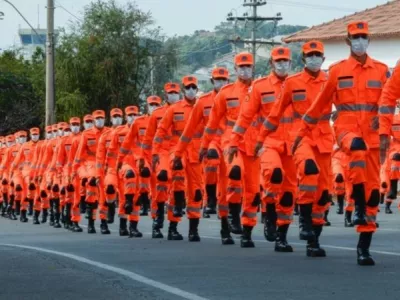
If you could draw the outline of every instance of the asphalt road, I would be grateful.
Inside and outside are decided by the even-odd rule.
[[[321,242],[327,253],[327,258],[306,258],[305,253],[305,244],[298,239],[297,218],[290,230],[288,239],[294,248],[294,253],[274,253],[273,244],[264,240],[261,225],[254,231],[255,249],[240,249],[238,238],[234,246],[222,246],[219,237],[219,222],[214,215],[211,219],[201,221],[200,232],[202,239],[200,243],[189,243],[187,239],[188,223],[185,219],[178,230],[184,235],[185,241],[151,240],[151,219],[144,217],[139,226],[144,235],[141,239],[118,237],[117,224],[111,224],[112,235],[107,236],[99,234],[74,233],[61,229],[55,229],[46,224],[36,225],[0,218],[0,299],[61,299],[139,299],[228,299],[331,300],[338,299],[365,300],[400,299],[400,288],[398,283],[400,272],[400,213],[396,210],[393,215],[380,214],[378,218],[381,226],[378,233],[374,235],[371,252],[376,262],[375,267],[361,267],[356,264],[355,246],[357,238],[354,228],[343,228],[343,217],[334,213],[336,207],[332,207],[330,218],[332,226],[324,229]]]

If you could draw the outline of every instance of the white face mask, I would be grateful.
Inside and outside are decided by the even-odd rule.
[[[226,80],[214,80],[214,88],[217,92],[224,86],[229,82]]]
[[[273,67],[276,74],[281,77],[284,77],[288,75],[291,65],[290,61],[282,61],[276,62],[274,60],[273,64]]]
[[[71,125],[70,128],[72,132],[72,133],[76,134],[80,132],[80,126],[78,125],[79,126],[74,125],[76,126]]]
[[[307,69],[313,72],[316,72],[320,70],[323,62],[323,57],[321,57],[313,55],[313,56],[305,58],[305,65]]]
[[[19,143],[22,144],[26,142],[27,138],[25,137],[20,137],[18,140]]]
[[[134,122],[137,117],[137,116],[132,115],[128,115],[126,118],[128,124],[130,125]]]
[[[252,78],[253,76],[253,68],[251,67],[238,67],[237,70],[237,75],[240,79],[244,80],[248,80]]]
[[[95,119],[94,123],[97,129],[98,128],[100,129],[104,127],[105,123],[105,119],[103,118],[98,118],[96,119]]]
[[[64,136],[70,136],[71,135],[71,131],[69,130],[65,131],[64,132]]]
[[[122,117],[113,117],[111,121],[113,126],[117,126],[121,125],[123,120]]]
[[[8,148],[9,147],[10,147],[14,145],[14,142],[6,142]]]
[[[188,88],[190,89],[185,89],[185,97],[189,100],[194,100],[196,97],[197,91],[197,87],[196,89],[192,88]]]
[[[150,115],[154,112],[153,111],[159,107],[159,105],[148,105],[148,112]]]
[[[168,100],[167,100],[169,104],[173,104],[179,101],[180,97],[180,96],[181,95],[177,94],[169,93],[171,94],[167,94],[167,96]]]
[[[84,122],[83,127],[84,125],[85,130],[92,128],[94,126],[93,122]]]
[[[52,133],[46,132],[46,139],[48,140],[52,138]]]
[[[37,142],[39,139],[39,135],[35,134],[31,135],[31,140],[35,142]]]
[[[57,131],[58,136],[63,136],[63,130],[58,130],[58,133]]]
[[[358,56],[361,56],[365,54],[367,50],[369,43],[368,39],[366,39],[359,37],[361,38],[355,39],[350,39],[352,52]]]

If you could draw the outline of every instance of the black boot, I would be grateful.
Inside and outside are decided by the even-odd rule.
[[[222,217],[221,220],[221,232],[220,230],[221,240],[223,245],[231,245],[235,244],[235,243],[231,235],[230,236],[229,223],[227,217]]]
[[[315,239],[308,241],[307,242],[306,251],[306,255],[309,257],[325,257],[326,255],[326,251],[322,248],[320,246],[319,241],[319,237],[322,231],[323,226],[319,225],[314,225],[313,228],[315,236]]]
[[[295,204],[294,211],[294,215],[297,216],[299,215],[299,205],[297,204]]]
[[[119,235],[122,236],[129,236],[129,232],[127,228],[127,219],[123,218],[118,219],[120,220],[119,225]]]
[[[114,222],[115,213],[116,207],[114,202],[112,203],[107,204],[108,208],[107,219],[107,223],[109,224],[113,224]]]
[[[15,213],[18,217],[20,215],[21,211],[21,201],[15,201]]]
[[[241,208],[241,204],[239,203],[229,203],[229,210],[232,216],[232,219],[230,223],[230,232],[234,234],[242,234],[243,232],[241,224],[240,215]]]
[[[267,241],[273,242],[276,240],[277,236],[276,224],[277,218],[276,209],[275,204],[267,204],[267,208],[266,217],[264,223],[264,236]]]
[[[306,241],[314,239],[314,234],[312,228],[312,215],[311,217],[312,211],[312,204],[302,204],[298,206],[300,211],[299,223],[300,231],[299,236],[300,240],[306,240]]]
[[[350,211],[345,211],[345,227],[354,227],[354,225],[352,221],[352,212]]]
[[[354,199],[355,205],[355,209],[353,217],[353,224],[356,225],[367,225],[366,218],[365,220],[366,206],[365,187],[363,183],[359,184],[354,184],[353,187],[352,199]]]
[[[207,212],[207,207],[206,205],[203,209],[203,213],[202,214],[203,218],[208,218],[206,219],[210,218],[210,216]]]
[[[41,223],[46,223],[47,221],[48,214],[48,210],[46,209],[42,209],[42,216]]]
[[[176,217],[182,217],[183,215],[183,211],[185,204],[185,192],[183,191],[175,191],[173,196],[175,201],[175,204],[173,208],[173,216]]]
[[[328,208],[325,212],[324,217],[324,222],[325,220],[324,226],[331,226],[331,222],[328,220],[329,210]]]
[[[60,228],[62,227],[60,223],[60,216],[61,216],[60,212],[56,212],[55,215],[54,224],[54,228]]]
[[[108,227],[107,220],[103,219],[102,218],[100,226],[101,232],[101,234],[109,234],[111,233]]]
[[[38,225],[40,224],[39,219],[40,211],[36,211],[35,209],[33,217],[33,223],[34,225]]]
[[[81,227],[80,227],[78,222],[73,222],[73,227],[72,231],[75,232],[81,232],[83,231]]]
[[[287,233],[289,228],[289,224],[285,224],[287,225],[278,226],[277,233],[277,235],[275,243],[275,251],[278,252],[293,252],[293,250],[292,246],[288,244],[287,239]]]
[[[27,212],[26,210],[25,210],[21,210],[20,213],[20,222],[26,223],[27,221],[28,223]]]
[[[165,204],[164,202],[160,202],[158,203],[157,204],[157,208],[156,217],[153,222],[153,224],[156,228],[161,229],[163,228],[164,221],[165,215]]]
[[[251,248],[255,247],[254,243],[252,240],[251,236],[253,227],[249,226],[243,226],[243,233],[241,237],[241,247],[244,248]]]
[[[83,194],[83,196],[80,196],[80,212],[81,214],[85,214],[87,210],[86,205],[85,197],[86,198]]]
[[[133,237],[137,238],[141,238],[143,236],[141,232],[137,229],[138,222],[136,221],[130,221],[129,224],[129,237],[133,238]]]
[[[33,214],[33,203],[34,203],[33,199],[27,199],[28,203],[29,203],[28,210],[28,216],[32,216]]]
[[[344,204],[344,195],[337,195],[337,197],[338,207],[336,213],[337,211],[337,214],[341,215],[343,214]]]
[[[3,193],[3,201],[1,211],[1,215],[2,217],[6,217],[7,213],[8,201],[8,195],[7,193]]]
[[[199,219],[195,218],[197,219],[189,219],[189,234],[188,238],[189,242],[200,242],[200,237],[198,231]]]
[[[357,247],[357,262],[359,265],[366,266],[370,266],[375,265],[375,263],[369,252],[369,250],[372,238],[372,232],[362,232],[359,237],[359,241]]]
[[[393,213],[391,209],[391,206],[392,202],[387,201],[385,205],[385,213],[387,214],[391,214]]]
[[[380,204],[383,204],[384,203],[385,195],[384,193],[380,193]]]
[[[54,199],[51,199],[50,202],[50,213],[49,211],[50,216],[50,220],[49,224],[50,226],[54,226]]]
[[[160,239],[164,238],[164,237],[162,233],[155,220],[154,219],[152,226],[152,238],[156,239]]]
[[[67,203],[65,206],[65,214],[64,212],[65,218],[65,223],[64,225],[65,229],[69,230],[73,230],[73,225],[71,219],[71,213],[72,205],[71,203]]]
[[[95,220],[93,218],[93,210],[89,207],[87,207],[88,219],[88,226],[87,230],[88,234],[94,234],[96,233],[95,224]]]
[[[266,212],[262,212],[261,215],[260,222],[261,224],[265,224],[265,221],[267,214]]]
[[[15,213],[15,209],[12,208],[10,211],[10,212],[9,216],[11,220],[17,220],[18,219]]]
[[[150,201],[148,193],[142,193],[141,195],[140,193],[141,200],[140,200],[142,204],[140,215],[141,216],[148,216],[148,212],[150,204]]]
[[[207,185],[206,186],[207,204],[205,211],[208,215],[217,213],[216,209],[217,199],[217,185],[215,184],[209,185],[211,184]]]
[[[176,222],[170,222],[170,224],[168,230],[168,240],[183,240],[183,236],[177,231],[177,227],[178,223]]]

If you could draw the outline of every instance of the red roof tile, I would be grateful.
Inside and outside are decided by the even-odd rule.
[[[368,21],[370,30],[371,37],[381,37],[400,36],[400,0],[394,0],[382,5],[369,9],[335,20],[300,31],[289,36],[283,39],[285,43],[307,41],[314,39],[322,40],[324,41],[342,39],[347,36],[347,24],[356,21]]]

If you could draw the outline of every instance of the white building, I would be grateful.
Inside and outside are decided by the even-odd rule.
[[[395,66],[397,61],[400,57],[400,1],[391,1],[386,4],[362,11],[342,18],[318,25],[291,35],[283,39],[284,43],[304,42],[316,39],[324,42],[326,59],[322,69],[327,69],[333,63],[349,57],[349,48],[344,41],[347,36],[347,24],[356,21],[367,21],[369,25],[371,41],[370,45],[368,49],[368,54],[373,58],[383,62],[391,68]]]
[[[20,38],[22,55],[24,56],[24,58],[29,60],[34,52],[35,52],[37,47],[42,48],[44,51],[46,43],[46,38],[47,30],[45,29],[36,29],[36,32],[40,35],[38,35],[30,28],[28,29],[19,29],[18,33]]]

